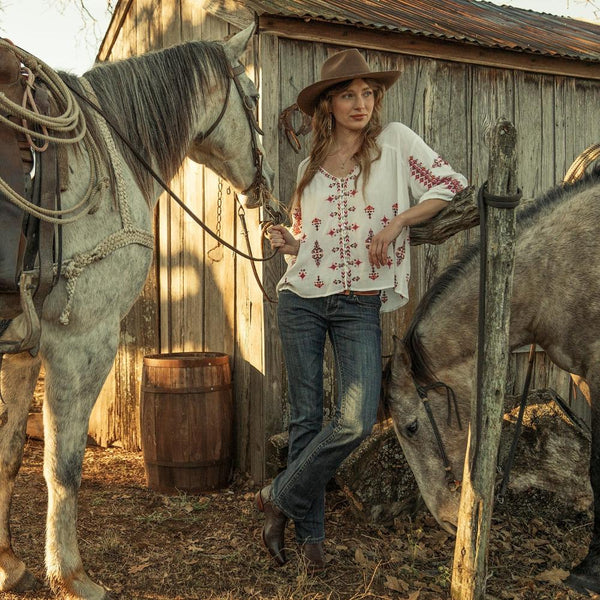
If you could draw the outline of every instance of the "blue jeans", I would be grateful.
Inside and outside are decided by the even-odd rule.
[[[381,330],[379,313],[381,302],[378,295],[334,295],[317,298],[303,298],[289,291],[279,293],[278,322],[288,379],[288,394],[290,406],[289,445],[287,468],[274,479],[272,486],[273,503],[295,522],[296,538],[299,543],[322,541],[325,537],[324,518],[326,486],[342,462],[371,432],[376,420],[381,380]],[[334,353],[338,383],[338,396],[334,415],[331,421],[323,428],[323,365],[325,342],[329,334]]]

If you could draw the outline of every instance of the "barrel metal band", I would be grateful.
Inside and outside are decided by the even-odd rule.
[[[211,386],[190,388],[165,388],[149,386],[146,385],[141,387],[143,392],[165,394],[169,395],[176,394],[201,394],[209,392],[225,390],[230,390],[233,384],[229,383],[227,384],[223,384]]]
[[[163,461],[154,461],[146,459],[144,461],[147,465],[163,467],[176,468],[174,469],[181,468],[188,469],[202,467],[207,467],[223,465],[230,465],[231,461],[231,457],[228,458],[203,461],[185,462]]]

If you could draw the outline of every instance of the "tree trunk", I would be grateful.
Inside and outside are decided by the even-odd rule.
[[[509,356],[508,336],[514,260],[515,213],[513,209],[497,208],[489,206],[488,210],[487,245],[480,250],[484,253],[486,270],[485,283],[485,309],[479,318],[484,320],[483,347],[478,347],[478,385],[472,401],[471,422],[468,439],[468,449],[465,462],[451,589],[452,600],[484,600],[487,574],[487,551],[493,505],[493,494]],[[516,192],[516,129],[508,121],[499,121],[493,129],[491,138],[488,183],[489,194],[496,196],[513,196]]]

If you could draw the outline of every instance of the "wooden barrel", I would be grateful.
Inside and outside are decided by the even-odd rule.
[[[228,484],[232,466],[233,424],[233,407],[229,355],[218,353],[172,353],[144,356],[141,401],[141,426],[142,446],[148,487],[160,492],[191,491],[204,491],[222,488]]]

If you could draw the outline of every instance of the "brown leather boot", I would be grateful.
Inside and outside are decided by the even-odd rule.
[[[301,547],[301,553],[306,563],[307,571],[312,572],[316,572],[323,571],[326,567],[325,554],[323,544],[323,542],[317,542],[315,543],[304,543]]]
[[[262,536],[263,542],[269,552],[278,565],[282,566],[288,561],[284,549],[284,539],[285,529],[287,522],[287,517],[278,507],[274,505],[271,499],[271,486],[269,485],[258,492],[255,497],[256,508],[265,515],[265,523],[262,532]]]

